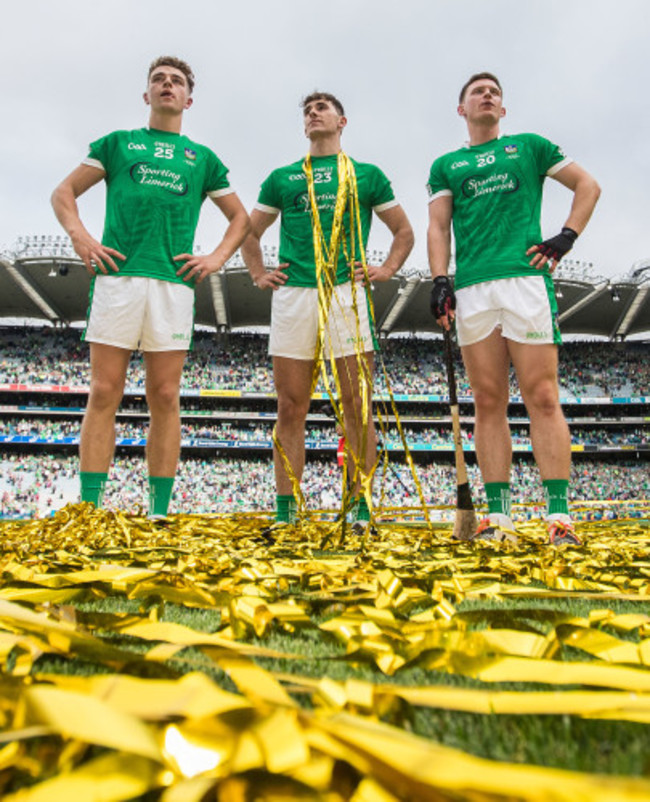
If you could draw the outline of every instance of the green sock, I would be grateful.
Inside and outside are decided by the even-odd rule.
[[[355,496],[350,498],[347,510],[346,519],[348,523],[354,523],[358,521],[366,522],[370,520],[370,511],[364,496]]]
[[[485,484],[485,488],[488,504],[488,513],[503,514],[511,518],[511,495],[510,484],[507,482],[490,482]]]
[[[295,497],[292,495],[282,495],[278,494],[276,497],[276,522],[281,523],[287,523],[292,524],[296,522],[297,516],[297,506]]]
[[[80,474],[81,492],[81,502],[92,502],[98,509],[102,507],[106,483],[108,476],[108,472],[85,472],[83,470]]]
[[[370,521],[370,513],[365,496],[360,496],[358,500],[356,508],[356,515],[355,520],[360,521]]]
[[[149,515],[161,515],[166,516],[167,514],[172,495],[175,477],[149,476]]]
[[[546,506],[546,516],[554,514],[569,514],[568,501],[568,480],[557,479],[551,480],[544,480],[543,484],[545,492]]]

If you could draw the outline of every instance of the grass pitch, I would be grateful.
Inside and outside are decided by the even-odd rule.
[[[646,518],[578,524],[581,548],[550,549],[540,521],[526,523],[517,546],[451,542],[449,526],[381,524],[376,535],[362,540],[328,522],[309,521],[267,537],[264,516],[211,517],[177,516],[160,526],[137,516],[103,512],[79,504],[46,521],[2,524],[2,584],[0,588],[3,742],[0,752],[0,792],[6,800],[79,799],[318,799],[329,800],[451,799],[650,798],[650,611],[650,529]]]

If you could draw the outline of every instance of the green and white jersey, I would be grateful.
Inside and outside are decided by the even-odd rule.
[[[439,157],[432,165],[427,186],[431,201],[445,195],[453,197],[453,225],[456,253],[456,268],[455,287],[459,288],[489,280],[519,276],[539,275],[539,269],[529,266],[528,248],[542,241],[540,222],[543,184],[546,176],[552,176],[571,162],[556,145],[538,135],[528,133],[502,137],[477,146],[468,146]]]
[[[117,250],[126,256],[126,261],[117,260],[120,273],[108,275],[142,276],[192,285],[175,275],[181,264],[173,261],[173,257],[182,253],[192,253],[194,237],[201,206],[206,196],[217,197],[233,192],[228,180],[228,170],[209,148],[195,143],[184,135],[145,128],[129,131],[116,131],[92,143],[84,163],[106,171],[107,196],[105,221],[102,243]]]
[[[256,208],[264,212],[281,215],[279,262],[289,264],[287,286],[317,287],[316,278],[311,209],[307,188],[306,177],[301,160],[277,169],[262,183]],[[356,174],[363,243],[365,251],[370,230],[373,211],[380,212],[397,205],[391,184],[383,172],[376,166],[352,160]],[[329,245],[338,187],[338,155],[312,157],[314,186],[323,234]],[[351,281],[351,271],[341,247],[337,269],[336,284]],[[346,238],[349,244],[350,224],[349,216],[346,212],[344,219],[344,227]],[[359,249],[357,245],[356,251],[358,260]]]

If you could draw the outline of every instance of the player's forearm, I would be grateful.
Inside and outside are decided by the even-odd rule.
[[[429,266],[433,278],[447,275],[451,254],[451,237],[449,228],[433,224],[430,224],[427,235],[427,246]]]
[[[228,226],[222,240],[212,253],[212,256],[219,261],[222,266],[230,258],[244,242],[250,230],[250,219],[244,209],[239,210],[230,218]]]
[[[51,202],[56,218],[69,236],[73,243],[82,236],[89,235],[80,218],[78,207],[75,196],[71,188],[62,183],[53,192],[51,198]]]
[[[601,191],[600,187],[596,181],[589,174],[585,173],[578,181],[575,186],[573,200],[569,216],[564,226],[574,230],[577,234],[581,234],[590,219],[600,195]]]
[[[392,242],[386,259],[383,264],[383,268],[389,271],[393,276],[403,266],[414,245],[414,235],[410,224],[401,227],[394,233]]]
[[[242,256],[253,281],[255,283],[265,274],[266,270],[263,259],[260,236],[253,230],[246,238],[241,247]]]

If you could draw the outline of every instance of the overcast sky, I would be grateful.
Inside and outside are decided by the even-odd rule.
[[[142,99],[149,62],[160,53],[185,57],[197,76],[193,107],[186,113],[183,133],[213,148],[231,170],[231,180],[248,209],[255,202],[260,183],[273,168],[300,158],[306,151],[298,100],[316,87],[339,95],[349,116],[343,146],[352,157],[377,164],[387,173],[415,228],[417,243],[408,264],[424,267],[427,199],[424,187],[433,158],[465,141],[465,125],[456,112],[458,89],[471,72],[489,70],[499,75],[504,87],[504,132],[534,131],[550,138],[596,177],[604,190],[592,222],[573,250],[574,257],[594,264],[594,273],[620,277],[637,261],[650,257],[650,87],[647,49],[650,38],[650,0],[422,0],[246,0],[190,2],[159,0],[20,0],[1,0],[3,36],[0,246],[11,246],[20,235],[61,233],[48,202],[53,187],[85,157],[88,143],[111,130],[146,126],[148,114]],[[571,193],[549,181],[543,219],[544,235],[556,234],[568,212]],[[216,206],[205,204],[196,244],[212,250],[224,228]],[[99,185],[81,200],[82,217],[94,235],[101,235],[104,190]],[[370,245],[382,248],[389,242],[377,220]],[[277,226],[266,235],[269,243],[277,242]]]

